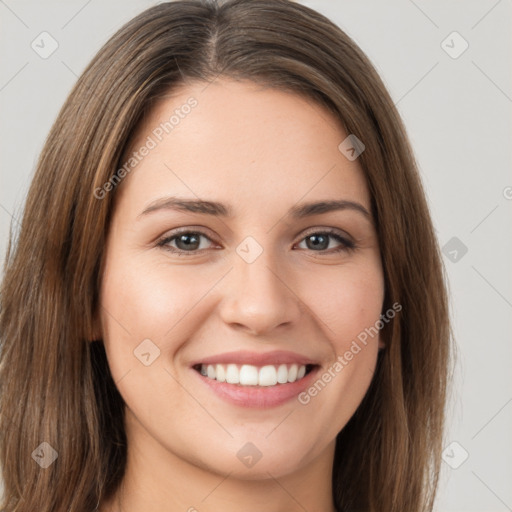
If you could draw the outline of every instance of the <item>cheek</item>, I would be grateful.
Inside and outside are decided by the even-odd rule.
[[[132,332],[145,335],[158,332],[158,328],[164,319],[168,329],[175,318],[183,314],[195,295],[194,289],[197,285],[190,282],[190,277],[176,272],[161,273],[156,267],[132,265],[124,268],[118,266],[105,286],[105,302],[112,305]]]
[[[309,308],[319,320],[318,324],[323,330],[324,337],[330,345],[331,361],[323,367],[317,380],[299,398],[300,403],[306,406],[312,416],[321,415],[322,411],[329,410],[332,417],[325,424],[324,436],[335,435],[346,424],[359,405],[371,382],[377,361],[378,345],[378,331],[372,331],[374,336],[369,336],[368,332],[379,320],[383,304],[384,284],[380,263],[376,259],[367,265],[348,265],[316,274],[308,285],[307,299]]]
[[[346,346],[362,332],[376,323],[380,317],[383,301],[384,287],[382,274],[379,264],[363,267],[348,266],[317,273],[309,282],[304,281],[304,291],[303,296],[308,306],[320,321],[319,323],[324,329],[326,337],[331,340],[333,347],[337,353],[346,350]]]
[[[205,296],[217,280],[198,271],[188,271],[182,266],[171,267],[160,261],[149,263],[136,257],[128,258],[116,257],[113,253],[111,260],[107,263],[104,275],[101,294],[102,314],[102,324],[105,344],[113,359],[113,370],[123,362],[123,368],[133,363],[134,351],[143,340],[150,339],[158,348],[161,354],[172,353],[178,349],[180,340],[184,340],[191,334],[187,330],[190,326],[197,323],[197,315],[201,314],[202,308],[201,298]]]

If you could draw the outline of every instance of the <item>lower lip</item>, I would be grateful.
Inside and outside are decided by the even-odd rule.
[[[278,384],[274,386],[243,386],[236,384],[230,384],[205,377],[197,371],[193,369],[192,370],[208,387],[222,399],[230,403],[238,406],[254,408],[267,408],[279,406],[293,399],[303,391],[310,386],[320,367],[316,365],[310,372],[301,379],[292,383],[282,384]]]

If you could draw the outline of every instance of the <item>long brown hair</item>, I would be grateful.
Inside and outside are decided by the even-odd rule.
[[[371,194],[385,277],[384,313],[397,302],[403,309],[381,332],[387,347],[380,353],[374,378],[361,405],[337,438],[333,475],[333,500],[339,511],[418,512],[432,510],[438,480],[451,349],[446,287],[440,254],[416,164],[400,116],[374,67],[354,42],[341,29],[316,11],[289,0],[187,0],[159,4],[143,12],[124,26],[105,44],[78,80],[62,108],[44,146],[28,196],[17,240],[9,240],[0,299],[0,459],[6,495],[0,509],[6,512],[89,512],[118,489],[127,461],[123,401],[112,379],[101,340],[92,341],[94,321],[100,312],[99,290],[103,253],[116,194],[115,188],[99,199],[96,192],[120,170],[123,155],[144,115],[161,96],[190,81],[210,82],[220,75],[237,80],[250,80],[274,88],[304,95],[324,106],[338,118],[348,134],[355,134],[366,146],[359,158]],[[59,455],[55,461],[44,469],[35,459],[53,454],[44,441]]]

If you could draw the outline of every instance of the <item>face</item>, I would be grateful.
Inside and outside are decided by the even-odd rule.
[[[159,103],[140,128],[127,157],[138,151],[137,164],[119,187],[107,243],[101,293],[101,332],[114,381],[125,402],[128,442],[150,451],[161,461],[188,463],[212,472],[252,479],[289,474],[321,458],[333,459],[335,437],[353,415],[368,388],[375,369],[379,344],[378,335],[358,343],[358,336],[378,322],[385,296],[378,240],[371,216],[369,192],[359,163],[348,159],[337,147],[347,136],[339,122],[320,106],[297,95],[264,88],[250,82],[221,80],[184,87]],[[177,110],[171,132],[161,128]]]

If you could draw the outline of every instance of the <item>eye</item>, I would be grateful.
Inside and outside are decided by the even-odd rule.
[[[298,247],[311,250],[315,252],[319,252],[336,253],[342,251],[347,251],[355,249],[355,243],[333,230],[322,230],[324,231],[311,232],[304,237]],[[339,246],[332,248],[332,241],[334,244]],[[305,242],[305,246],[301,247],[299,246]]]
[[[200,231],[193,231],[189,229],[180,231],[165,237],[156,243],[156,245],[178,255],[190,254],[197,253],[210,248],[213,243],[210,237]],[[348,237],[344,237],[335,230],[325,230],[312,232],[306,235],[298,245],[299,248],[329,254],[352,250],[357,247]],[[300,245],[305,243],[305,247]]]
[[[180,254],[197,252],[198,251],[208,249],[208,243],[206,243],[206,248],[204,243],[202,243],[202,239],[212,242],[210,238],[202,232],[188,230],[190,231],[182,231],[166,237],[161,240],[157,243],[157,246],[162,247],[174,253]]]

